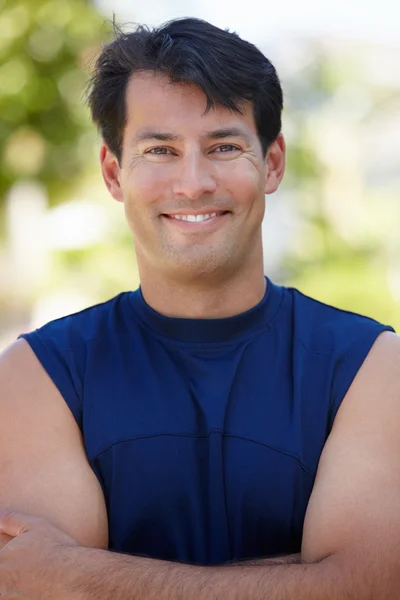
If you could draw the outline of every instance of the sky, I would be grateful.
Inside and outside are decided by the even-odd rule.
[[[277,0],[273,3],[266,0],[247,0],[243,2],[236,0],[136,0],[95,0],[98,6],[107,17],[111,17],[114,11],[119,22],[129,21],[157,25],[169,19],[184,16],[193,16],[203,18],[220,27],[236,31],[243,37],[254,43],[266,42],[271,43],[283,37],[302,35],[329,35],[364,40],[379,44],[400,46],[400,0]]]

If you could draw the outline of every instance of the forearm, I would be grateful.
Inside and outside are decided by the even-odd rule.
[[[209,567],[184,564],[118,554],[100,550],[88,550],[84,549],[80,562],[80,567],[68,589],[73,593],[66,595],[67,599],[92,600],[172,600],[263,600],[335,600],[345,597],[349,600],[370,600],[370,589],[361,577],[346,577],[336,563],[329,560],[314,564],[276,564],[273,559],[266,565],[267,558],[260,564],[239,564]]]

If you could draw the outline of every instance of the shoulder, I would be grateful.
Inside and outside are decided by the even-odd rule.
[[[110,348],[112,342],[124,327],[127,311],[124,307],[129,293],[124,292],[107,301],[87,308],[81,311],[53,320],[34,330],[20,335],[18,340],[6,351],[3,360],[3,370],[12,368],[16,375],[21,372],[28,373],[32,386],[36,380],[40,389],[52,387],[50,381],[54,384],[72,412],[79,426],[82,426],[82,408],[84,392],[86,367],[92,350],[99,339],[105,348]]]
[[[377,338],[370,351],[358,375],[357,381],[363,385],[366,392],[372,386],[375,390],[380,390],[390,395],[392,392],[397,395],[397,400],[400,401],[400,336],[393,332],[385,331]]]
[[[296,288],[286,287],[286,292],[291,299],[293,330],[293,337],[311,352],[342,356],[353,349],[355,345],[371,346],[379,335],[385,331],[395,332],[390,325],[384,324],[368,316],[357,313],[324,303],[303,293]]]
[[[373,454],[376,458],[381,450],[385,449],[385,456],[395,458],[400,450],[400,336],[392,332],[383,332],[376,340],[362,365],[356,374],[338,410],[330,438],[329,445],[335,440],[341,440],[337,447],[348,448],[353,448],[356,456],[360,449],[354,450],[362,438],[368,451],[375,447]]]
[[[394,352],[399,339],[390,325],[386,325],[366,316],[323,303],[306,295],[294,288],[285,288],[285,293],[288,297],[290,309],[289,313],[292,345],[295,350],[296,360],[307,365],[307,369],[303,369],[304,375],[313,387],[329,391],[329,416],[328,431],[330,431],[339,408],[355,378],[368,357],[374,361],[378,360],[382,352]],[[392,350],[386,349],[387,344]],[[324,369],[320,368],[323,361]],[[384,351],[380,348],[384,345]]]
[[[391,332],[384,332],[376,340],[362,365],[353,380],[344,398],[336,417],[335,424],[338,430],[349,427],[356,431],[364,421],[365,426],[370,428],[371,436],[378,427],[384,438],[393,430],[393,437],[400,441],[400,431],[399,427],[400,421],[400,336]]]
[[[64,339],[70,342],[75,338],[87,341],[98,336],[105,328],[109,327],[111,323],[116,327],[124,322],[126,318],[126,308],[130,292],[123,292],[108,300],[81,310],[52,320],[39,326],[35,330],[22,333],[19,337],[25,338],[28,342],[35,337],[51,338],[59,343]]]
[[[356,375],[349,390],[345,398],[345,404],[360,402],[364,411],[368,406],[368,398],[374,405],[378,399],[379,406],[383,407],[388,398],[396,398],[400,418],[400,336],[393,332],[389,331],[385,331],[377,337],[364,361]]]

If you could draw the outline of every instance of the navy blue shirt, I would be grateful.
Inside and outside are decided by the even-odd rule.
[[[319,457],[343,398],[378,335],[387,328],[374,320],[320,303],[291,288],[275,285],[268,279],[264,300],[247,312],[224,319],[186,319],[164,317],[147,305],[140,290],[122,293],[108,301],[52,322],[24,336],[63,396],[82,431],[88,459],[101,484],[106,499],[109,521],[110,550],[201,564],[217,564],[240,559],[300,551],[304,517],[317,469]]]

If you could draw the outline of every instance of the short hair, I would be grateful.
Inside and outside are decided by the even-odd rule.
[[[146,71],[167,76],[173,84],[195,84],[204,92],[207,101],[206,112],[219,105],[240,113],[244,101],[252,102],[256,128],[264,154],[281,131],[281,116],[283,105],[283,96],[279,78],[273,65],[256,46],[240,38],[237,33],[221,29],[203,20],[195,18],[183,18],[170,21],[159,27],[150,28],[140,24],[134,32],[125,33],[114,24],[115,34],[114,39],[104,46],[98,58],[87,88],[87,97],[93,121],[97,126],[104,141],[120,162],[122,157],[122,142],[126,119],[126,90],[129,79],[134,73]]]

